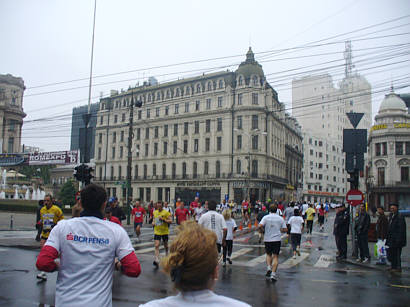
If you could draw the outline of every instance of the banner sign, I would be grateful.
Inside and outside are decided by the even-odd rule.
[[[65,164],[79,164],[78,157],[78,151],[60,151],[58,152],[40,152],[30,153],[28,163],[30,165],[41,165],[60,164],[58,165]]]
[[[0,165],[1,167],[8,166],[13,166],[22,164],[24,161],[24,157],[23,155],[15,154],[0,154]]]

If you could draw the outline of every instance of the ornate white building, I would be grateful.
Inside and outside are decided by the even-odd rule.
[[[212,199],[219,201],[227,196],[239,202],[249,194],[252,200],[295,198],[301,178],[302,157],[301,146],[302,139],[299,124],[284,111],[284,105],[280,103],[276,92],[267,82],[261,65],[255,61],[253,52],[250,48],[244,60],[235,72],[224,71],[161,84],[151,83],[136,87],[120,93],[112,92],[111,96],[100,100],[95,139],[96,182],[104,185],[110,194],[125,199],[126,191],[124,184],[127,174],[127,148],[130,110],[129,103],[132,97],[143,102],[142,108],[134,108],[132,159],[132,197],[144,200],[172,200],[180,197],[185,201],[191,201],[198,192],[201,200]]]
[[[402,208],[407,206],[408,210],[410,205],[410,115],[404,101],[394,93],[392,92],[386,95],[380,106],[379,111],[375,118],[375,124],[371,129],[368,141],[369,167],[368,182],[368,193],[370,197],[370,205],[376,207],[380,205],[388,208],[389,203],[398,203]]]

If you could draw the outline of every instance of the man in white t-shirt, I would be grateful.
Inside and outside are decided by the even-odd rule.
[[[208,206],[209,211],[201,216],[198,222],[198,224],[212,231],[216,234],[217,238],[217,248],[219,254],[221,251],[221,247],[226,245],[227,226],[225,220],[222,215],[216,212],[216,201],[210,200]]]
[[[277,204],[271,204],[269,208],[270,214],[263,217],[258,227],[265,230],[264,238],[266,255],[267,270],[266,277],[271,279],[273,281],[277,280],[277,275],[276,273],[278,265],[278,256],[280,251],[281,243],[281,233],[287,233],[287,227],[285,222],[283,218],[277,214]]]
[[[84,209],[80,217],[61,221],[53,228],[45,245],[41,250],[36,263],[37,269],[49,272],[58,271],[55,300],[55,306],[112,306],[112,285],[114,268],[131,277],[138,277],[141,271],[140,265],[126,231],[118,224],[103,220],[103,213],[105,209],[107,196],[104,188],[94,184],[90,184],[81,191],[81,204]],[[60,263],[54,260],[60,256]]]
[[[300,244],[304,221],[302,217],[300,215],[299,209],[295,208],[297,209],[294,209],[294,216],[293,216],[289,219],[288,223],[290,226],[290,231],[291,243],[293,251],[293,258],[296,259],[296,255],[297,253],[299,257],[300,255]]]
[[[200,218],[205,212],[205,210],[203,206],[201,205],[203,204],[199,204],[199,206],[194,209],[194,217],[196,222],[198,222]]]
[[[302,211],[302,216],[305,221],[306,219],[306,212],[309,207],[309,206],[306,202],[306,200],[302,205],[301,207]]]

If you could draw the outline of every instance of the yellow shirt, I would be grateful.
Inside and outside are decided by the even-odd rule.
[[[305,219],[309,220],[313,220],[314,218],[315,210],[313,208],[309,207],[306,211],[307,218]]]
[[[61,209],[57,206],[56,205],[52,205],[49,210],[45,205],[40,211],[40,218],[43,226],[42,230],[41,237],[47,239],[51,230],[60,220],[64,219],[63,213]]]
[[[168,235],[169,233],[169,224],[158,218],[160,217],[167,220],[170,215],[170,211],[169,213],[168,211],[163,209],[160,213],[158,210],[155,210],[153,214],[154,218],[154,234],[157,235]]]

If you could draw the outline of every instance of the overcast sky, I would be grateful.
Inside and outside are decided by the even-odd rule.
[[[291,109],[291,80],[305,75],[330,72],[336,85],[344,75],[343,62],[344,40],[352,39],[354,69],[369,81],[373,88],[373,116],[377,110],[392,81],[397,93],[410,92],[410,64],[410,0],[301,1],[244,1],[240,0],[230,1],[177,1],[97,0],[96,24],[93,75],[98,77],[93,79],[92,102],[97,102],[101,92],[106,97],[111,89],[122,90],[155,75],[160,82],[227,69],[234,70],[243,59],[250,45],[262,66],[269,82],[277,91],[280,99]],[[23,144],[37,146],[47,151],[70,149],[71,112],[73,107],[87,104],[94,0],[49,1],[13,0],[1,0],[0,5],[1,46],[0,51],[0,73],[23,77],[26,87],[23,106],[27,114],[23,128]],[[183,62],[207,60],[189,64]],[[170,64],[180,64],[167,67],[158,67]],[[307,47],[313,44],[323,46],[317,47]]]

